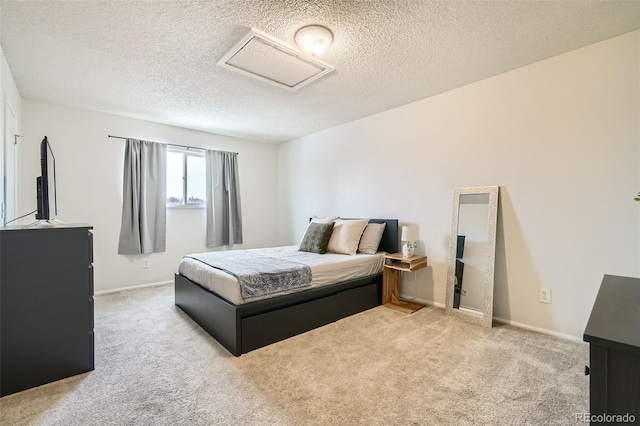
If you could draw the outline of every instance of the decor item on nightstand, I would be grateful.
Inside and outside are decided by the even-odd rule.
[[[406,258],[413,256],[415,247],[417,246],[417,238],[418,240],[417,230],[415,226],[402,226],[401,239],[404,243],[402,251],[403,256]]]

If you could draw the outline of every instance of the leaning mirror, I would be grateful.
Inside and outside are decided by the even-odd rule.
[[[454,196],[449,253],[445,314],[453,315],[492,328],[495,251],[497,215],[499,187],[495,186],[454,189]]]

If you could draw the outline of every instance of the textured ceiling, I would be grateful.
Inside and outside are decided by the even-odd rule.
[[[489,1],[293,0],[261,1],[1,1],[1,44],[22,96],[211,132],[273,142],[289,140],[411,102],[640,28],[640,1]],[[336,67],[335,71],[293,93],[217,66],[216,62],[252,27],[281,40],[295,48],[294,35],[297,29],[307,24],[320,24],[332,29],[335,42],[320,59]]]

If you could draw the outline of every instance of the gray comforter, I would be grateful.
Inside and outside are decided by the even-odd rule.
[[[267,256],[243,250],[226,251],[202,253],[185,256],[196,260],[234,276],[239,282],[242,296],[245,300],[270,294],[310,286],[312,279],[311,268],[304,264]]]

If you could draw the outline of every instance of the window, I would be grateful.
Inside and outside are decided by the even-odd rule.
[[[204,153],[174,148],[169,148],[167,154],[167,171],[166,176],[167,182],[166,186],[167,190],[167,206],[172,207],[180,206],[199,207],[203,207],[206,202],[206,171]]]

